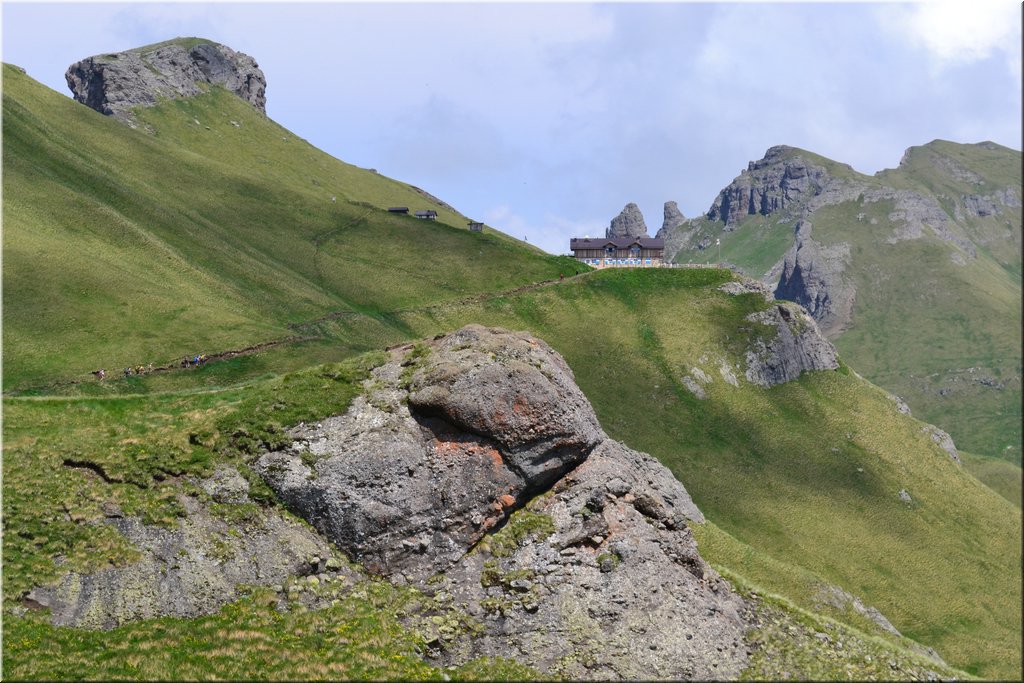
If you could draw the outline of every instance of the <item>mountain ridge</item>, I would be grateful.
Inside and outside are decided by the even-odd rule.
[[[1020,152],[988,142],[961,144],[938,140],[906,150],[898,167],[869,176],[800,148],[776,146],[742,172],[719,195],[704,215],[661,230],[669,257],[704,262],[719,239],[724,260],[774,286],[776,296],[803,304],[847,358],[874,380],[905,398],[914,409],[945,428],[969,450],[1020,462],[1020,355],[1021,191]],[[927,350],[928,343],[942,343],[950,352],[936,355]],[[957,358],[977,358],[967,374]]]

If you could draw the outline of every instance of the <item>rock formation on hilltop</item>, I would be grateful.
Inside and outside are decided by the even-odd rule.
[[[697,226],[679,211],[676,201],[669,201],[664,204],[664,217],[662,226],[656,234],[657,238],[664,240],[666,253],[669,261],[680,251],[690,248],[692,240],[697,230]]]
[[[814,163],[791,147],[781,145],[769,148],[763,158],[749,163],[748,168],[718,195],[707,214],[709,220],[725,222],[727,230],[745,216],[756,214],[767,215],[788,209],[791,213],[807,209],[813,198],[825,195],[832,200],[843,201],[839,197],[852,198],[857,196],[852,188],[847,188],[843,182],[832,175],[821,165]]]
[[[64,76],[76,100],[104,114],[131,122],[133,107],[154,105],[161,99],[193,96],[199,94],[211,84],[221,86],[234,93],[265,114],[266,80],[256,61],[252,57],[210,41],[180,38],[172,41],[118,53],[93,56],[71,65]]]
[[[673,201],[668,201],[664,203],[663,222],[661,229],[659,230],[659,234],[668,230],[678,227],[684,223],[686,219],[682,212],[678,208],[677,202]]]
[[[648,231],[642,213],[638,206],[634,203],[629,203],[624,208],[620,214],[611,220],[610,226],[606,231],[606,237],[610,238],[623,237],[633,237],[648,236]]]

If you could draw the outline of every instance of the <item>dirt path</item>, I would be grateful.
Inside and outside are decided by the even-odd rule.
[[[298,333],[294,335],[253,345],[245,348],[206,354],[206,364],[252,354],[275,347],[312,340],[319,337],[312,334],[301,334],[324,322],[350,317],[367,315],[358,311],[336,311],[306,322],[289,324],[288,327]],[[431,304],[424,306],[386,311],[385,314],[396,314],[422,312],[452,308],[480,303],[499,298],[513,296],[565,283],[585,277],[594,271],[589,271],[562,278],[546,280],[521,286],[508,290],[475,295],[461,299]],[[12,391],[4,391],[3,396],[15,396],[28,392],[42,392],[97,381],[95,377],[81,377],[30,387],[25,387]],[[150,375],[186,371],[195,366],[183,367],[178,359],[146,371],[143,375]],[[123,373],[111,370],[107,375],[105,382],[116,381],[123,378]]]
[[[485,293],[459,299],[416,307],[397,309],[382,312],[386,314],[397,314],[423,312],[451,308],[480,303],[491,300],[520,294],[568,282],[585,277],[594,271],[588,271],[563,278],[546,280],[521,286],[508,290],[497,292]],[[288,324],[289,328],[296,331],[308,329],[322,323],[343,318],[366,315],[358,311],[336,311],[306,322]]]

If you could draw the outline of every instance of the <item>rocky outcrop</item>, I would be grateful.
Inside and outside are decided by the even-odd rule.
[[[449,567],[496,525],[582,460],[605,438],[589,403],[576,386],[570,368],[543,342],[529,336],[471,326],[422,345],[395,348],[393,361],[374,370],[369,396],[357,398],[347,414],[293,430],[294,443],[288,450],[265,454],[256,464],[257,469],[288,507],[371,571],[417,581]]]
[[[942,450],[946,452],[953,461],[959,464],[961,462],[958,451],[953,440],[949,434],[943,430],[931,424],[927,424],[922,427],[922,431],[929,435],[932,439]]]
[[[802,307],[782,302],[767,310],[748,315],[746,320],[774,327],[776,332],[766,340],[762,338],[755,343],[755,347],[746,352],[746,377],[749,382],[766,387],[782,384],[797,379],[803,371],[838,369],[839,365],[836,350],[830,342],[823,337],[814,321]]]
[[[100,112],[131,122],[133,107],[152,106],[162,99],[195,96],[211,85],[221,86],[234,93],[265,114],[266,80],[254,58],[214,42],[180,38],[152,46],[119,53],[98,55],[79,61],[68,68],[65,78],[76,100]]]
[[[663,233],[680,226],[687,220],[678,207],[676,201],[669,201],[664,204],[663,219],[663,224],[658,234],[661,235]]]
[[[740,600],[700,557],[686,521],[704,521],[682,484],[654,459],[607,438],[564,361],[543,342],[528,335],[471,325],[450,335],[392,349],[391,360],[373,371],[364,395],[344,415],[294,429],[293,447],[261,456],[255,467],[288,506],[364,566],[400,582],[410,581],[485,624],[480,633],[446,644],[433,654],[456,664],[481,655],[515,657],[545,672],[576,678],[708,678],[738,675],[746,661]]]
[[[826,246],[814,240],[812,236],[812,225],[806,220],[797,224],[796,243],[785,255],[782,272],[774,293],[776,299],[793,301],[804,307],[817,322],[823,333],[832,339],[841,334],[851,320],[856,293],[855,285],[843,274],[850,260],[849,247],[845,242]]]
[[[678,208],[676,202],[670,201],[664,204],[664,217],[662,226],[655,236],[665,242],[665,260],[669,262],[673,261],[677,252],[694,247],[693,240],[698,231],[698,227],[686,218]]]
[[[794,148],[783,146],[776,146],[769,149],[761,160],[749,162],[747,169],[718,195],[707,214],[708,220],[725,222],[727,231],[743,217],[756,214],[767,215],[786,210],[795,215],[806,209],[814,197],[826,194],[834,200],[837,195],[856,197],[856,189],[846,187],[846,183],[830,175],[824,167],[808,160]]]
[[[1008,187],[998,190],[991,194],[982,195],[974,194],[960,196],[960,203],[956,208],[956,217],[958,221],[964,220],[964,214],[972,217],[979,218],[1004,215],[1003,207],[1008,208],[1021,207],[1021,201],[1014,187]]]
[[[507,527],[446,573],[444,580],[433,588],[452,597],[452,602],[488,626],[480,637],[454,644],[441,656],[451,664],[482,655],[520,658],[544,672],[570,680],[621,679],[644,680],[723,680],[737,677],[749,657],[743,638],[742,602],[700,557],[685,522],[702,519],[686,493],[669,471],[649,457],[608,439],[550,491],[513,516]]]
[[[642,213],[639,208],[635,203],[629,203],[624,208],[620,214],[611,220],[610,226],[606,231],[606,237],[610,238],[621,237],[634,237],[647,236],[648,232],[643,217]]]
[[[173,529],[144,524],[139,518],[122,517],[119,511],[109,513],[104,523],[114,526],[142,555],[138,562],[89,574],[69,572],[55,586],[34,588],[24,601],[31,606],[50,608],[54,625],[109,629],[131,621],[164,616],[190,618],[212,613],[241,596],[239,585],[266,586],[283,583],[289,576],[317,571],[309,562],[310,557],[329,558],[333,552],[328,543],[305,526],[270,511],[258,511],[245,494],[244,480],[234,469],[222,468],[213,479],[202,483],[201,487],[227,494],[223,500],[250,504],[252,515],[244,525],[244,533],[215,516],[191,496],[180,496],[187,516]]]

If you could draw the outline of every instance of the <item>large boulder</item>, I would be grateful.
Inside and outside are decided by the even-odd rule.
[[[392,361],[374,370],[366,396],[356,398],[348,413],[291,431],[295,440],[288,449],[263,455],[255,467],[288,506],[371,571],[415,580],[446,569],[508,515],[582,461],[605,437],[588,401],[575,384],[570,368],[547,344],[524,333],[514,333],[473,325],[429,342],[392,349]]]
[[[746,663],[744,603],[702,559],[687,524],[705,521],[683,485],[659,462],[606,437],[562,358],[544,343],[526,334],[471,325],[449,335],[392,349],[390,361],[376,368],[346,414],[294,429],[292,447],[260,456],[255,467],[289,507],[366,568],[398,581],[407,581],[484,625],[478,632],[440,645],[431,654],[456,665],[480,656],[516,657],[548,674],[577,679],[610,678],[708,679],[739,676]]]
[[[152,106],[162,99],[195,96],[211,85],[221,86],[234,93],[265,114],[266,94],[266,78],[252,57],[210,41],[180,38],[151,46],[117,53],[92,56],[72,64],[66,71],[65,78],[76,100],[104,114],[132,122],[132,109],[141,106]]]

